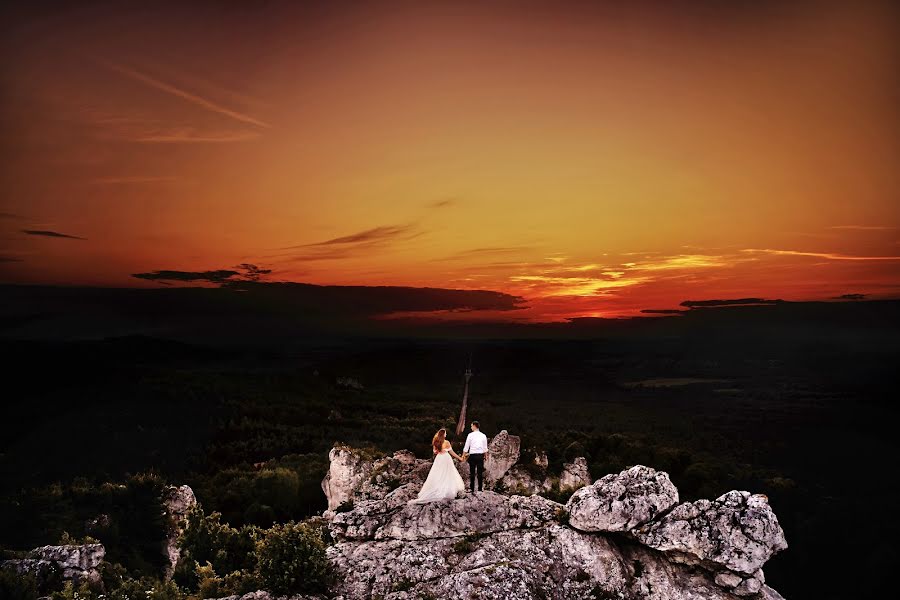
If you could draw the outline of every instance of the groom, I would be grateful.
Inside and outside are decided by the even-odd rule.
[[[488,450],[488,441],[486,436],[480,430],[480,425],[478,421],[473,421],[471,425],[471,433],[467,437],[463,451],[463,460],[467,460],[470,465],[470,485],[471,491],[474,495],[475,489],[476,475],[477,477],[478,491],[483,491],[483,483],[484,463]]]

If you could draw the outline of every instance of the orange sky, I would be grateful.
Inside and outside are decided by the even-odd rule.
[[[274,270],[269,279],[329,284],[422,286],[497,290],[526,297],[530,308],[498,317],[555,321],[566,317],[631,315],[644,308],[674,308],[684,299],[749,297],[821,300],[853,292],[884,298],[900,296],[899,23],[888,3],[795,3],[790,10],[764,2],[745,7],[715,2],[695,2],[691,11],[664,3],[438,3],[325,4],[314,8],[274,2],[139,8],[91,2],[66,11],[20,10],[3,14],[2,189],[0,280],[7,282],[133,286],[159,285],[129,275],[161,269],[204,271],[249,262]]]

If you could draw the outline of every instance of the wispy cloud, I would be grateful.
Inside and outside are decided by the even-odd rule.
[[[104,137],[138,143],[203,143],[207,144],[241,142],[261,138],[259,130],[244,129],[199,127],[185,123],[171,124],[142,113],[132,115],[114,114],[87,110],[86,115],[90,123],[103,129]]]
[[[98,185],[123,185],[136,184],[159,183],[172,183],[180,181],[180,178],[175,176],[126,176],[122,177],[102,177],[93,179],[91,183]]]
[[[831,226],[830,229],[847,230],[894,230],[898,228],[891,226],[883,226],[861,225],[837,225],[835,226]]]
[[[477,259],[481,257],[486,257],[510,254],[516,254],[526,252],[534,248],[527,246],[496,246],[494,247],[482,247],[464,250],[448,256],[432,259],[434,261],[439,261],[465,259]]]
[[[79,240],[86,240],[86,238],[71,235],[49,230],[29,230],[21,230],[24,234],[35,236],[40,236],[56,238],[61,238]]]
[[[25,261],[23,259],[15,256],[5,255],[0,255],[0,263],[20,263]]]
[[[350,234],[315,242],[279,248],[282,250],[292,251],[287,254],[291,262],[308,262],[312,261],[349,259],[369,255],[396,243],[408,241],[427,233],[419,229],[416,223],[409,224],[380,226]]]
[[[566,277],[539,275],[516,275],[510,277],[510,281],[527,283],[540,297],[561,296],[589,296],[615,289],[633,286],[648,280],[644,277],[622,278],[612,279],[588,277]]]
[[[716,255],[690,254],[688,255],[680,255],[668,256],[642,262],[633,262],[622,264],[632,270],[652,271],[663,270],[720,267],[727,266],[728,262],[724,257]]]
[[[0,212],[0,219],[15,220],[19,220],[24,219],[24,216],[12,213],[4,212]]]
[[[286,250],[303,248],[307,248],[324,246],[347,245],[376,242],[383,242],[394,239],[401,238],[406,234],[409,234],[414,228],[414,224],[407,224],[405,225],[399,225],[381,226],[351,234],[322,241],[282,248]]]
[[[169,94],[201,107],[209,111],[228,117],[237,121],[250,124],[264,128],[271,128],[270,124],[254,117],[224,106],[212,100],[208,99],[164,81],[131,67],[108,61],[102,61],[103,64],[112,70],[141,83]]]
[[[439,209],[442,208],[447,208],[456,204],[457,204],[457,200],[454,198],[449,198],[430,203],[426,206],[429,208]]]
[[[748,253],[767,254],[781,256],[804,256],[844,261],[891,261],[900,260],[900,256],[863,256],[824,252],[810,252],[790,250],[772,249],[752,249],[742,249],[741,252]]]
[[[196,143],[207,144],[241,142],[260,138],[261,136],[258,132],[246,131],[199,131],[193,128],[179,128],[166,131],[160,131],[149,133],[139,134],[132,138],[134,142],[153,143]]]

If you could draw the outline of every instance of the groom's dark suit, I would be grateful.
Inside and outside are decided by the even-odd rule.
[[[476,479],[478,484],[478,491],[483,491],[484,465],[485,454],[488,450],[488,441],[486,436],[475,428],[467,437],[463,452],[468,455],[467,460],[470,466],[470,489],[474,494]]]
[[[478,491],[483,491],[484,458],[484,453],[478,453],[476,454],[470,454],[467,460],[470,466],[470,488],[473,493],[475,490],[476,477],[477,479]]]

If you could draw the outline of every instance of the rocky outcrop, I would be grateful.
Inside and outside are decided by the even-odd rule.
[[[177,541],[183,529],[185,520],[190,510],[198,504],[193,489],[186,485],[180,486],[171,486],[165,489],[162,496],[162,503],[167,519],[167,536],[164,542],[163,552],[169,562],[165,569],[165,580],[171,579],[180,556],[180,550],[177,545]]]
[[[681,600],[734,600],[741,598],[776,600],[782,598],[764,583],[761,567],[770,556],[785,547],[783,533],[763,496],[734,491],[715,500],[678,504],[678,492],[666,474],[641,465],[609,476],[576,492],[565,506],[542,497],[485,492],[426,504],[409,504],[421,485],[412,478],[382,495],[356,496],[351,510],[325,512],[334,544],[328,547],[327,556],[337,575],[332,593],[336,599],[406,600],[446,596],[503,600],[540,597],[555,600],[594,598]],[[584,482],[578,460],[572,470]]]
[[[559,483],[560,489],[576,489],[591,485],[592,481],[585,457],[576,457],[573,462],[564,464],[562,473],[560,474]]]
[[[342,445],[335,445],[329,453],[330,466],[328,472],[322,482],[322,488],[328,500],[328,509],[333,510],[350,499],[353,491],[371,472],[374,467],[371,461],[358,450]]]
[[[405,450],[395,452],[391,455],[377,459],[361,450],[338,444],[329,453],[329,470],[322,482],[322,488],[328,500],[328,510],[333,511],[348,501],[380,499],[396,488],[411,483],[421,484],[425,479],[432,464],[431,460],[416,458],[412,452]],[[485,463],[485,483],[489,486],[500,479],[519,458],[520,437],[510,435],[504,430],[490,440],[488,458]],[[467,486],[469,481],[469,464],[462,462],[454,462]]]
[[[304,595],[282,596],[278,596],[267,591],[260,590],[240,595],[235,595],[223,597],[216,600],[325,600],[325,596],[317,595]]]
[[[679,498],[677,490],[667,474],[644,466],[638,465],[617,474],[608,474],[590,486],[584,487],[574,493],[568,503],[571,525],[583,531],[594,532],[617,532],[628,531],[644,523],[678,503]]]
[[[2,566],[20,573],[30,573],[35,575],[39,582],[54,573],[58,573],[63,580],[71,580],[77,583],[85,581],[95,583],[100,581],[100,574],[98,569],[105,556],[105,549],[103,545],[98,543],[91,544],[46,546],[36,548],[30,552],[27,558],[5,561]]]
[[[485,461],[485,483],[491,484],[500,480],[513,465],[517,463],[520,455],[520,437],[509,434],[506,430],[502,430],[489,441],[487,457]]]
[[[645,545],[670,554],[685,562],[699,562],[712,569],[719,568],[746,576],[754,576],[774,553],[787,548],[783,531],[765,496],[742,491],[731,491],[712,501],[703,499],[681,504],[658,520],[633,531],[633,536]],[[731,577],[727,573],[722,577]]]

